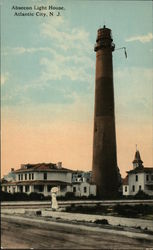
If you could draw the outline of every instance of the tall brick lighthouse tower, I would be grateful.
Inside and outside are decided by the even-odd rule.
[[[96,64],[95,87],[95,100],[94,123],[94,127],[93,150],[93,164],[92,168],[93,174],[93,180],[97,186],[97,195],[101,198],[116,198],[118,191],[118,171],[117,166],[116,143],[115,121],[114,102],[113,77],[112,53],[115,48],[111,34],[111,30],[105,27],[98,29],[96,44],[94,49],[96,53]]]

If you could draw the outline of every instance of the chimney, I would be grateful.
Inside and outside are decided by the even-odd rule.
[[[25,164],[21,164],[21,169],[24,169],[25,168]]]
[[[59,162],[56,164],[58,169],[61,169],[62,167],[62,162]]]

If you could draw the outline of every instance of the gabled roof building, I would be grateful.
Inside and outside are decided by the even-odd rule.
[[[127,196],[130,195],[134,195],[140,191],[141,190],[145,193],[152,196],[153,194],[153,167],[144,167],[143,165],[143,161],[141,160],[140,153],[137,149],[135,155],[133,162],[133,169],[129,171],[127,171],[127,175],[125,179],[123,179],[123,195]]]
[[[34,192],[43,194],[44,196],[48,196],[52,194],[50,194],[51,188],[55,186],[59,188],[58,196],[65,196],[67,192],[74,192],[75,197],[76,196],[87,196],[91,195],[89,194],[96,195],[96,187],[94,184],[90,184],[83,180],[80,181],[83,182],[83,187],[81,190],[78,186],[76,182],[75,186],[79,191],[80,192],[75,192],[75,187],[73,190],[73,173],[77,172],[63,167],[61,162],[56,163],[58,164],[50,163],[27,164],[21,164],[21,167],[19,169],[11,171],[12,174],[12,171],[15,177],[15,178],[11,180],[3,178],[1,186],[2,186],[2,191],[13,193],[19,192],[21,193],[25,193],[29,194]],[[83,171],[80,172],[84,173]]]
[[[46,196],[50,195],[50,191],[52,187],[57,186],[61,189],[59,195],[63,196],[67,192],[71,191],[72,170],[65,168],[62,167],[62,163],[60,162],[56,164],[50,163],[26,164],[21,164],[21,168],[14,171],[15,177],[15,181],[8,181],[7,183],[3,183],[2,186],[2,190],[4,191],[13,193],[17,192],[21,192],[29,194],[30,193],[35,192],[44,194],[44,196]]]

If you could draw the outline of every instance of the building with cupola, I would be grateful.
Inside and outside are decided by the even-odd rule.
[[[151,196],[153,196],[153,167],[144,167],[143,162],[141,158],[140,153],[137,149],[135,155],[133,162],[133,169],[128,171],[127,170],[127,175],[123,180],[123,195],[126,196],[131,195],[135,195],[140,191],[142,190],[145,193]]]

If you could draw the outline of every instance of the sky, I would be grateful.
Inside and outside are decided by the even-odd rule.
[[[57,162],[61,161],[66,168],[88,171],[92,168],[94,100],[95,76],[95,66],[96,56],[94,49],[98,29],[104,25],[112,30],[112,35],[116,48],[126,47],[127,53],[127,60],[124,54],[124,50],[114,50],[113,55],[114,85],[115,97],[115,111],[117,146],[117,157],[121,175],[125,177],[127,171],[132,169],[132,163],[136,149],[136,143],[145,167],[153,167],[153,75],[152,71],[153,65],[153,56],[152,1],[96,1],[80,0],[76,1],[28,0],[1,0],[1,46],[2,50],[1,63],[1,168],[1,174],[7,174],[11,168],[19,169],[22,163]],[[62,8],[59,17],[57,10],[48,10],[49,6]],[[35,16],[20,16],[20,12],[25,13],[33,12]],[[16,7],[28,7],[33,10],[15,10]],[[41,5],[45,10],[38,10]],[[54,12],[52,17],[49,12]]]

